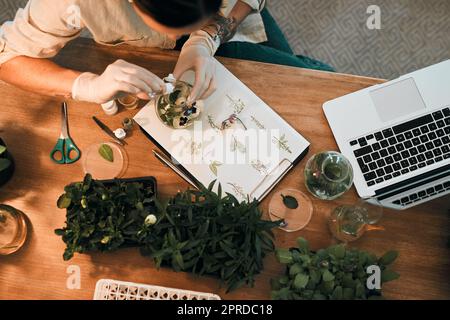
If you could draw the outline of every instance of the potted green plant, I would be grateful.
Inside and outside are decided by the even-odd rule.
[[[288,249],[277,249],[276,256],[278,261],[287,266],[286,274],[280,278],[272,280],[272,298],[276,300],[351,300],[358,299],[362,300],[369,299],[369,300],[382,298],[382,289],[370,289],[367,285],[367,281],[370,275],[368,271],[375,267],[380,271],[380,285],[396,279],[400,276],[388,267],[396,260],[398,253],[394,251],[389,251],[380,258],[370,253],[355,249],[349,249],[344,244],[334,246],[314,252],[310,250],[308,242],[302,238],[298,238],[298,248]]]
[[[14,162],[12,157],[8,151],[6,145],[2,139],[0,137],[0,187],[7,183],[11,178],[14,172]]]

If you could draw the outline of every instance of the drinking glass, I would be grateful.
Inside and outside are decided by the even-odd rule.
[[[305,171],[305,181],[307,189],[316,197],[322,200],[334,200],[340,197],[350,189],[353,183],[353,170],[349,161],[340,153],[330,151],[317,154],[308,161]]]
[[[355,241],[362,237],[365,232],[377,230],[384,230],[384,227],[374,225],[379,222],[383,214],[383,208],[379,202],[375,199],[365,200],[361,199],[355,205],[346,205],[340,206],[333,210],[329,218],[328,222],[330,230],[334,237],[340,241],[345,242],[350,242]]]

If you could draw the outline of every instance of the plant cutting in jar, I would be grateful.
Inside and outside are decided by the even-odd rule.
[[[187,100],[191,92],[192,86],[184,81],[176,81],[174,89],[170,94],[162,95],[156,100],[156,112],[160,120],[166,125],[174,129],[181,129],[190,127],[200,115],[202,110],[202,102],[196,102],[190,105],[187,104]]]

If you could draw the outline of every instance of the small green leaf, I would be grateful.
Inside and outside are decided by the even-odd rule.
[[[299,207],[299,203],[298,203],[297,199],[291,196],[287,196],[281,195],[282,196],[284,205],[289,209],[293,210],[298,208]]]
[[[112,148],[108,145],[103,143],[99,149],[99,154],[106,160],[112,163],[114,162],[114,156]]]
[[[343,291],[343,299],[348,300],[353,300],[355,295],[354,294],[354,290],[351,288],[344,288]]]
[[[355,296],[356,298],[360,298],[364,295],[364,291],[365,291],[363,286],[359,281],[356,285],[355,292]]]
[[[291,277],[295,276],[303,271],[303,269],[301,265],[297,263],[293,265],[292,265],[289,270],[289,273]]]
[[[70,197],[66,194],[64,194],[58,199],[57,204],[58,208],[61,209],[66,209],[70,207],[72,201]]]
[[[180,252],[176,252],[176,254],[175,252],[173,258],[177,265],[182,269],[184,269],[184,262],[183,257]]]
[[[382,283],[385,283],[390,281],[397,280],[400,276],[397,272],[390,270],[384,270],[381,275],[381,279]]]
[[[55,234],[59,236],[64,236],[65,234],[65,230],[61,229],[57,229],[56,231],[55,229]]]
[[[309,280],[309,276],[305,274],[300,273],[295,276],[294,284],[293,284],[296,289],[304,289],[307,285]]]
[[[5,170],[11,166],[11,161],[8,159],[2,159],[4,158],[0,159],[0,172]]]
[[[335,278],[335,277],[329,270],[325,270],[322,275],[322,277],[324,282],[328,282],[334,280]]]
[[[0,145],[0,155],[1,155],[7,150],[5,146]]]
[[[334,290],[332,295],[332,299],[337,300],[342,300],[343,298],[343,288],[341,286],[337,286]]]
[[[293,257],[291,252],[287,249],[277,249],[276,252],[276,256],[278,261],[282,264],[289,264],[293,262]]]
[[[309,251],[309,244],[307,240],[303,238],[301,238],[301,237],[297,239],[297,243],[299,248],[305,250],[305,251]]]
[[[382,265],[386,266],[391,264],[396,260],[398,256],[398,252],[396,251],[389,251],[386,253],[380,258],[379,263]]]
[[[328,249],[329,253],[335,257],[335,258],[340,259],[344,258],[346,249],[344,245],[337,245],[333,246]]]

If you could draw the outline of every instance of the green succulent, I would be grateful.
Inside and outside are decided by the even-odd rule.
[[[333,300],[378,299],[382,298],[382,290],[369,290],[366,285],[369,275],[366,270],[370,266],[378,266],[381,271],[381,284],[398,279],[400,275],[388,268],[396,259],[399,254],[395,251],[389,251],[380,258],[365,251],[354,249],[349,249],[344,245],[337,245],[314,252],[310,251],[308,242],[302,238],[298,238],[298,248],[292,249],[280,249],[276,250],[277,261],[288,266],[286,274],[278,279],[272,279],[272,299],[277,300]]]

